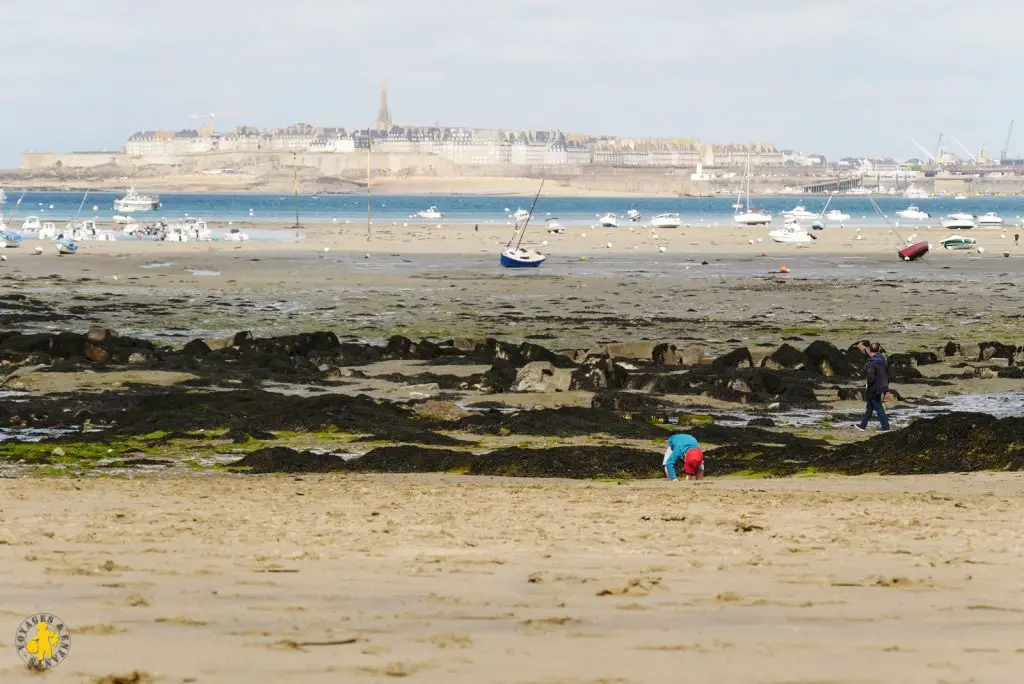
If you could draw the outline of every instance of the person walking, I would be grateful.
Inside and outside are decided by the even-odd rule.
[[[867,380],[866,401],[866,412],[860,423],[855,425],[858,430],[865,431],[873,413],[877,413],[882,430],[886,431],[890,429],[889,421],[883,403],[887,398],[889,389],[887,361],[881,352],[881,346],[876,342],[871,342],[868,347],[869,358],[865,366],[865,372]]]
[[[696,439],[691,435],[679,431],[668,438],[668,445],[664,455],[663,464],[666,475],[671,482],[677,480],[676,469],[676,462],[683,459],[683,469],[686,480],[703,479],[704,475],[704,457]]]

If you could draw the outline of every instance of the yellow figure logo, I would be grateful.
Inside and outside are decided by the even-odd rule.
[[[67,657],[70,647],[70,633],[64,622],[54,615],[42,613],[25,619],[19,626],[15,636],[15,646],[20,656],[34,669],[48,669],[57,665]]]
[[[60,644],[60,635],[50,629],[45,622],[41,622],[38,626],[36,636],[28,641],[26,650],[35,657],[37,661],[43,661],[52,659],[54,649]]]

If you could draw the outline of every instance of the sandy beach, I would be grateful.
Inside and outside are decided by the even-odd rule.
[[[772,244],[763,229],[692,227],[662,231],[571,227],[562,235],[535,234],[551,258],[539,271],[500,270],[496,255],[510,235],[505,225],[378,225],[320,223],[292,242],[85,242],[72,258],[33,245],[5,251],[0,429],[43,443],[0,443],[0,571],[5,589],[2,614],[12,628],[33,611],[54,612],[71,627],[72,653],[46,680],[97,684],[378,681],[556,683],[715,681],[728,682],[1011,682],[1024,657],[1016,631],[1024,599],[1014,586],[1021,562],[1022,475],[965,471],[1018,468],[1017,418],[943,421],[949,400],[1020,393],[1019,346],[981,347],[988,339],[1019,343],[1021,253],[1001,231],[974,231],[987,253],[935,251],[919,263],[898,262],[896,239],[884,228],[826,229],[810,248]],[[848,427],[863,405],[858,341],[867,337],[905,356],[891,409],[898,433],[864,436]],[[708,479],[698,484],[657,480],[669,419],[692,420],[708,453]],[[459,459],[503,454],[510,474],[566,471],[555,451],[585,465],[570,479],[475,475]],[[0,680],[30,681],[9,636],[0,636]],[[536,358],[565,383],[557,388],[519,382]],[[262,452],[272,474],[243,474],[229,465]],[[342,471],[341,459],[379,459],[364,471]],[[938,475],[823,475],[827,472],[942,472]],[[825,366],[802,355],[817,344],[833,355]],[[783,343],[804,361],[779,365]],[[670,344],[676,361],[657,360],[657,344]],[[977,448],[961,456],[956,439]]]
[[[1024,599],[1014,588],[1021,560],[1020,507],[1024,481],[1019,474],[890,478],[803,478],[768,481],[612,484],[435,476],[240,476],[2,481],[4,618],[13,626],[25,615],[43,608],[60,616],[72,627],[72,655],[46,681],[79,682],[140,671],[145,682],[411,681],[448,682],[667,682],[712,679],[723,682],[1010,682],[1024,655],[1016,630]],[[33,681],[11,651],[0,666],[3,681]]]

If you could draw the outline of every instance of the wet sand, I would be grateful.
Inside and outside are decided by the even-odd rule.
[[[1024,535],[1019,523],[1024,480],[1018,473],[967,476],[826,478],[618,484],[507,480],[461,476],[191,476],[163,478],[1,481],[3,615],[13,628],[24,615],[45,609],[68,621],[72,636],[71,657],[47,676],[48,682],[79,682],[106,675],[144,671],[160,682],[390,681],[393,677],[426,682],[925,682],[1012,681],[1024,661],[1018,629],[1024,596],[1017,588]],[[13,653],[11,637],[3,637],[2,681],[34,681]]]

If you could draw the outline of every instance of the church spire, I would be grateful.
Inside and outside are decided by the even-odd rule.
[[[386,86],[382,81],[381,87],[379,109],[375,126],[376,130],[384,132],[390,131],[392,126],[391,113],[388,104]]]

